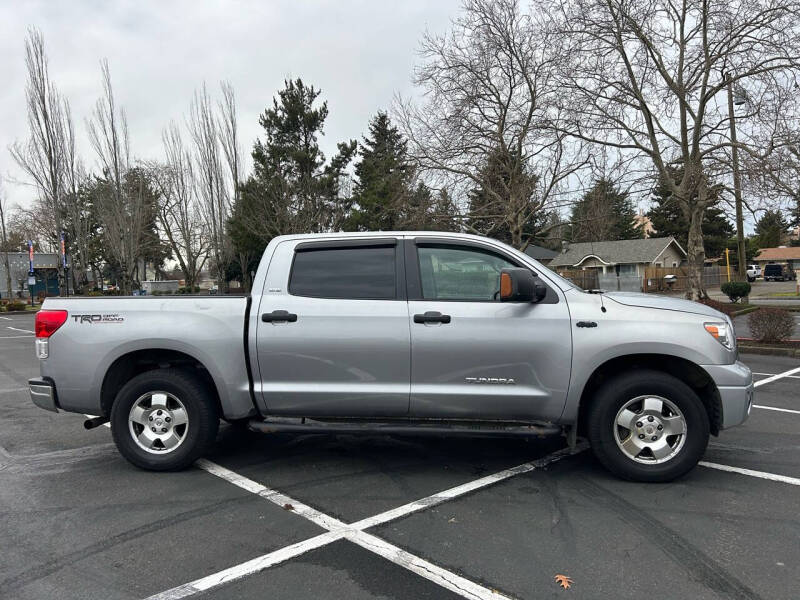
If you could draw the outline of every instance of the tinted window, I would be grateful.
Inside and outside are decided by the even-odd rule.
[[[782,274],[782,266],[780,265],[767,265],[765,269],[765,274],[772,275],[778,275]]]
[[[289,292],[294,295],[330,298],[371,299],[395,299],[395,246],[379,247],[372,246],[359,248],[336,248],[298,251],[295,256],[289,283]]]
[[[423,299],[435,300],[490,301],[496,299],[495,295],[499,290],[500,271],[504,268],[516,267],[513,263],[495,254],[475,249],[448,247],[418,247],[418,253]]]

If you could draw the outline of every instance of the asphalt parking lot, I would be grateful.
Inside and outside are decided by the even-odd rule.
[[[33,353],[32,316],[0,317],[0,598],[299,598],[799,598],[800,582],[800,360],[746,354],[742,358],[758,375],[756,406],[748,422],[713,439],[701,467],[671,484],[636,484],[614,479],[586,451],[569,456],[561,439],[531,440],[301,436],[265,436],[222,427],[216,452],[186,472],[158,474],[136,470],[117,454],[107,427],[85,432],[80,415],[48,413],[31,405],[25,382],[39,371]],[[570,576],[573,587],[564,591],[553,581],[556,573]]]

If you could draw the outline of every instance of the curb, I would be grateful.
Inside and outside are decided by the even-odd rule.
[[[739,345],[738,348],[739,353],[762,355],[782,356],[795,357],[800,357],[800,348],[791,348],[769,347],[753,346]]]

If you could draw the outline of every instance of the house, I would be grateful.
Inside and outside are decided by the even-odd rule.
[[[523,251],[529,256],[544,265],[547,266],[551,260],[557,256],[559,252],[535,245],[530,245]]]
[[[782,247],[762,248],[756,256],[754,260],[762,268],[768,264],[788,264],[789,268],[796,270],[800,269],[800,247],[792,247],[780,246]]]
[[[619,276],[644,276],[646,267],[677,267],[682,265],[686,258],[686,252],[671,235],[663,238],[652,238],[610,241],[572,243],[560,254],[551,260],[548,266],[556,271],[573,270],[593,270],[603,274],[613,273]]]
[[[7,290],[7,279],[5,269],[5,252],[0,254],[0,298],[7,299],[12,296],[23,298],[28,294],[28,274],[30,266],[28,252],[8,252],[8,260],[11,273],[11,291]],[[29,287],[34,296],[42,292],[52,295],[58,295],[58,264],[61,259],[60,255],[56,253],[43,253],[35,252],[34,257],[34,275],[35,283]]]

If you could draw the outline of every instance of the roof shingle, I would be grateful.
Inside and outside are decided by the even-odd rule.
[[[570,244],[566,252],[560,254],[550,262],[549,267],[577,265],[588,256],[597,256],[603,261],[609,264],[640,263],[652,263],[670,243],[680,250],[681,255],[685,256],[685,252],[671,235],[670,237],[576,243]]]

